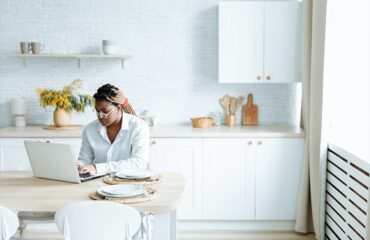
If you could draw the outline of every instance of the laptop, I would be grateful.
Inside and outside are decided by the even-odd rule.
[[[100,174],[92,175],[88,173],[86,174],[79,174],[76,165],[76,160],[71,146],[67,144],[53,143],[34,141],[24,141],[26,149],[33,173],[35,177],[43,178],[68,182],[79,183],[98,178],[103,176],[107,174]]]

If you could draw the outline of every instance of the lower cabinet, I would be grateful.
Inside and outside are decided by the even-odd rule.
[[[17,138],[2,138],[0,141],[0,170],[6,171],[15,170],[31,170],[31,167],[28,158],[24,143],[25,140],[36,141],[48,141],[56,143],[63,143],[71,145],[76,159],[78,158],[78,156],[81,144],[81,139],[77,138]]]
[[[205,219],[231,219],[235,220],[246,219],[255,219],[255,162],[253,150],[250,146],[245,138],[237,138],[227,139],[204,139],[203,152],[204,150],[204,203]]]
[[[303,155],[304,139],[299,138],[162,138],[151,139],[150,162],[152,168],[161,171],[176,171],[182,173],[186,180],[186,188],[183,199],[178,209],[180,219],[236,220],[295,220],[301,168],[303,161]]]
[[[186,181],[185,189],[182,200],[178,208],[178,218],[182,220],[187,219],[202,219],[202,183],[202,139],[190,138],[156,138],[151,140],[150,157],[150,168],[160,171],[173,171],[182,173]]]
[[[5,171],[8,170],[31,170],[31,168],[23,141],[23,139],[1,139],[0,142],[0,169]]]
[[[160,171],[172,171],[182,173],[186,181],[186,185],[182,200],[178,208],[178,219],[183,220],[295,220],[299,185],[303,160],[304,138],[151,138],[150,168]],[[71,144],[77,160],[82,140],[78,138],[0,138],[0,170],[31,170],[24,144],[24,140],[42,141],[50,141],[56,143]]]
[[[212,139],[204,139],[203,151],[204,151],[204,210],[206,219],[219,219],[248,220],[252,219],[261,220],[294,220],[296,216],[296,210],[301,169],[303,161],[303,155],[304,139],[298,138],[235,138],[231,139],[219,138]]]
[[[256,219],[261,220],[294,220],[296,217],[296,211],[301,171],[303,161],[304,143],[304,139],[289,139],[291,138],[275,139],[270,138],[268,139],[259,139],[254,141],[255,145],[256,179]]]

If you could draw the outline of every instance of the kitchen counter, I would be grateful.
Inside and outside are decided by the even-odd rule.
[[[222,126],[207,128],[193,128],[189,125],[183,124],[185,125],[158,125],[150,128],[150,135],[152,138],[171,137],[194,138],[211,137],[224,138],[250,137],[273,138],[277,137],[288,138],[304,138],[305,134],[304,130],[298,126],[274,125],[248,126],[240,126],[230,127]],[[44,130],[41,125],[31,125],[24,127],[5,127],[0,129],[0,138],[76,138],[81,138],[83,128],[71,130]]]

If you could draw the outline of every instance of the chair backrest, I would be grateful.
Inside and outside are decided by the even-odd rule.
[[[15,234],[17,230],[19,225],[19,221],[17,215],[7,208],[2,206],[0,206],[0,240],[7,240]]]
[[[55,221],[58,229],[64,236],[66,240],[99,240],[103,239],[116,240],[128,240],[132,238],[140,228],[141,222],[141,218],[139,212],[133,208],[129,206],[108,201],[83,201],[70,204],[57,211],[55,217]]]

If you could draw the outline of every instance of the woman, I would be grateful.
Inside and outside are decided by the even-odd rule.
[[[116,172],[124,169],[133,168],[147,168],[149,153],[149,129],[147,124],[142,120],[136,116],[135,112],[122,92],[117,87],[107,84],[100,87],[94,95],[95,101],[95,107],[98,119],[88,124],[83,131],[82,140],[82,144],[79,156],[79,162],[77,166],[80,173],[98,174]]]

